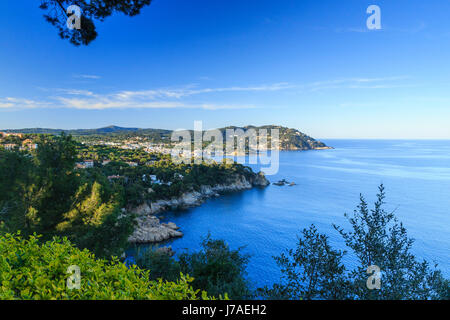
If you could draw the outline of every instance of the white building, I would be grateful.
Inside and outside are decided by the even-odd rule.
[[[161,184],[161,182],[158,178],[157,180],[157,176],[155,175],[151,175],[149,176],[150,178],[152,183],[157,184]]]
[[[93,168],[94,166],[94,161],[92,160],[86,160],[88,161],[80,162],[76,163],[76,168],[82,169],[87,168]]]

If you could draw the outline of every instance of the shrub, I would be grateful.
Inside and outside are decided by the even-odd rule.
[[[231,299],[247,299],[253,296],[249,288],[249,284],[246,278],[246,269],[249,259],[249,255],[241,253],[241,248],[236,250],[231,250],[224,240],[214,240],[208,235],[202,242],[200,251],[192,253],[186,252],[179,255],[179,262],[182,272],[192,275],[195,279],[192,284],[194,288],[202,288],[213,295],[218,295],[227,293]]]
[[[258,290],[259,294],[269,299],[296,300],[302,299],[309,300],[315,299],[338,300],[346,299],[348,296],[349,284],[345,276],[346,269],[342,262],[342,258],[346,252],[338,250],[334,250],[329,243],[329,238],[325,235],[319,233],[313,224],[309,229],[303,229],[302,234],[298,238],[297,246],[295,250],[291,249],[275,258],[277,265],[281,268],[283,284],[276,284],[271,288],[265,287]]]
[[[18,233],[0,235],[0,299],[133,299],[150,299],[154,300],[165,299],[210,299],[205,291],[194,290],[189,284],[194,280],[188,276],[180,275],[180,279],[175,282],[160,281],[149,281],[148,271],[144,271],[134,266],[128,268],[115,257],[110,261],[102,259],[96,259],[94,255],[86,249],[82,250],[76,248],[66,239],[55,238],[40,245],[38,236],[34,235],[25,240]],[[67,285],[68,278],[72,275],[67,273],[68,268],[73,265],[79,266],[81,273],[81,284],[80,289],[69,289]]]
[[[169,281],[173,281],[178,278],[181,270],[181,268],[178,261],[164,252],[160,252],[151,248],[141,253],[139,249],[136,255],[136,263],[139,267],[143,269],[150,270],[150,280],[157,280],[161,279]]]
[[[136,255],[136,263],[140,268],[150,270],[150,280],[164,279],[162,280],[171,281],[177,278],[180,273],[192,275],[194,279],[191,285],[196,289],[206,290],[210,294],[214,296],[219,296],[224,295],[233,299],[246,299],[253,298],[254,294],[250,290],[248,281],[246,279],[246,268],[249,259],[249,255],[243,254],[240,248],[236,250],[231,250],[224,240],[214,240],[209,234],[201,241],[201,250],[193,252],[186,251],[178,255],[178,260],[165,253],[150,248],[142,253],[138,251]]]

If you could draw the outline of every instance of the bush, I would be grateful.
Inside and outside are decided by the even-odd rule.
[[[338,300],[346,299],[348,297],[349,285],[345,273],[346,269],[342,262],[342,258],[345,253],[339,250],[334,250],[329,243],[329,237],[319,233],[313,224],[309,229],[303,229],[301,237],[298,237],[297,247],[295,250],[291,249],[275,258],[277,265],[281,268],[283,284],[276,284],[271,288],[266,287],[258,290],[259,294],[269,299],[296,300],[302,299],[309,300],[315,299]]]
[[[241,249],[231,250],[224,240],[214,240],[208,235],[202,242],[201,246],[202,248],[199,252],[191,253],[185,252],[179,256],[179,262],[183,273],[192,275],[195,279],[192,284],[194,288],[202,288],[213,295],[219,295],[225,293],[232,299],[247,299],[252,297],[246,277],[246,267],[250,257],[241,253]]]
[[[195,289],[205,290],[210,294],[214,296],[219,296],[224,295],[233,299],[248,299],[254,296],[249,288],[249,285],[246,279],[246,267],[250,256],[241,253],[241,249],[235,250],[230,249],[224,240],[214,240],[208,235],[202,241],[200,251],[194,252],[186,251],[179,255],[178,260],[165,253],[154,250],[150,248],[143,253],[137,252],[136,257],[136,263],[140,268],[150,270],[150,280],[162,279],[171,282],[179,273],[188,274],[194,277],[192,285]]]
[[[136,263],[140,268],[145,269],[150,271],[150,280],[157,280],[161,279],[169,281],[173,281],[178,278],[181,271],[181,268],[179,262],[165,252],[161,252],[150,248],[142,253],[138,250],[136,257]]]
[[[383,209],[385,196],[384,186],[381,184],[373,210],[369,209],[364,197],[360,194],[360,203],[352,216],[345,214],[351,226],[351,231],[346,231],[341,227],[334,225],[334,227],[344,239],[346,246],[350,248],[358,260],[359,264],[349,275],[352,287],[352,298],[367,300],[410,300],[449,299],[449,281],[444,278],[441,272],[424,260],[420,261],[411,251],[414,240],[408,237],[406,228],[397,219],[393,212],[388,212]],[[377,266],[380,270],[381,281],[382,285],[379,290],[367,290],[367,270],[369,266]]]
[[[209,299],[206,292],[193,289],[189,284],[194,280],[188,276],[182,276],[177,282],[157,281],[149,281],[148,271],[144,271],[134,266],[129,269],[115,257],[110,261],[95,258],[93,254],[86,249],[81,251],[75,247],[66,239],[56,239],[40,244],[38,236],[34,235],[25,240],[18,233],[0,235],[0,299],[128,299],[178,299]],[[68,278],[72,275],[67,273],[68,267],[74,265],[79,266],[81,273],[81,284],[80,289],[69,289],[67,285]]]

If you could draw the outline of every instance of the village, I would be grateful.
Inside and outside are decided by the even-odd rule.
[[[33,142],[33,140],[25,137],[25,135],[21,133],[14,133],[0,132],[0,145],[4,147],[7,150],[11,150],[18,149],[22,151],[25,150],[33,150],[37,148],[37,144]]]

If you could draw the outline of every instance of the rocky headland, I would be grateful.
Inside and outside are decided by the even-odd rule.
[[[146,201],[137,207],[127,208],[128,211],[137,215],[135,231],[129,238],[130,243],[144,244],[145,243],[156,243],[183,236],[183,234],[175,224],[171,222],[167,223],[161,223],[157,215],[169,210],[180,210],[198,206],[209,198],[218,196],[222,193],[242,191],[250,189],[254,187],[267,187],[270,183],[261,172],[250,176],[238,175],[229,178],[227,183],[210,186],[204,185],[197,191],[191,191],[183,193],[180,197],[169,199],[164,199],[153,201]]]

